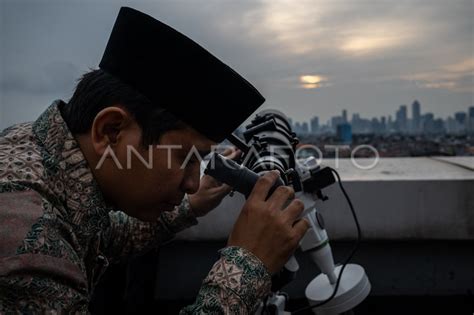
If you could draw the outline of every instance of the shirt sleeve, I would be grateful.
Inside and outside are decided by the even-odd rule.
[[[180,315],[195,314],[197,313],[204,314],[210,313],[215,314],[253,314],[258,307],[261,300],[270,292],[271,284],[271,277],[265,266],[258,258],[248,251],[239,247],[226,247],[220,251],[221,257],[214,265],[207,276],[204,280],[194,304],[188,306],[181,310]]]
[[[101,247],[103,252],[110,261],[117,261],[143,252],[149,249],[157,247],[164,242],[170,240],[178,232],[193,225],[197,224],[197,220],[190,208],[188,197],[186,194],[181,204],[172,211],[162,213],[156,222],[144,222],[138,219],[131,217],[120,211],[109,212],[110,221],[110,225],[108,229],[102,233],[102,242]]]

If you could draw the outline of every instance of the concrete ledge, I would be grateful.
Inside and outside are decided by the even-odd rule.
[[[474,240],[474,172],[466,168],[428,158],[398,158],[396,159],[382,159],[374,169],[364,170],[356,169],[348,159],[340,160],[338,166],[346,188],[354,205],[366,240]],[[218,208],[205,217],[199,219],[199,224],[179,234],[177,239],[186,240],[225,240],[230,232],[233,225],[244,202],[244,198],[237,193],[233,198],[227,197]],[[355,235],[355,226],[344,196],[337,185],[333,185],[324,192],[331,198],[327,201],[318,203],[318,210],[324,215],[330,240],[342,240],[353,239]],[[453,160],[457,163],[463,163],[469,166],[474,161],[474,157]],[[359,161],[360,165],[369,163]],[[329,165],[332,161],[325,161]]]

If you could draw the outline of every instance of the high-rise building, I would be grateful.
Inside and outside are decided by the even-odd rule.
[[[342,116],[335,116],[331,118],[331,126],[333,130],[333,132],[336,132],[337,129],[336,129],[338,125],[343,123],[343,119]]]
[[[446,120],[445,126],[446,128],[446,132],[449,134],[453,134],[457,132],[457,123],[454,119],[453,117],[449,116]]]
[[[294,127],[294,132],[298,134],[301,134],[302,132],[302,130],[300,122],[295,122]]]
[[[434,120],[433,127],[433,132],[438,134],[446,132],[445,131],[445,125],[443,119],[439,118],[438,118]]]
[[[313,134],[317,134],[319,131],[319,117],[315,116],[311,119],[310,123],[311,129],[311,133]]]
[[[360,119],[360,115],[357,113],[353,113],[352,116],[352,123],[353,123],[358,120]]]
[[[397,127],[397,131],[402,132],[406,132],[407,130],[407,106],[405,105],[401,105],[396,113],[396,120],[395,122]]]
[[[416,100],[415,100],[412,105],[412,132],[417,133],[420,131],[421,113],[421,108],[420,103]]]
[[[382,116],[380,120],[380,124],[381,130],[382,133],[386,132],[388,128],[387,127],[387,121],[385,116]]]
[[[375,116],[374,118],[372,118],[370,126],[370,132],[377,134],[380,134],[382,132],[381,129],[381,125],[379,121]]]
[[[463,125],[467,124],[466,123],[467,114],[464,112],[456,112],[455,115],[455,119],[459,124]]]
[[[457,112],[454,114],[454,118],[457,124],[458,132],[460,133],[465,132],[468,127],[469,127],[468,123],[469,121],[466,112]]]
[[[470,106],[472,107],[469,107],[468,112],[469,115],[467,115],[471,118],[474,118],[474,106]]]
[[[434,117],[433,113],[427,113],[422,116],[422,128],[424,133],[434,133],[435,131],[434,121]]]
[[[342,117],[343,123],[347,123],[348,122],[347,117],[347,110],[345,109],[343,110],[342,111]]]
[[[473,133],[474,133],[474,106],[470,106],[468,110],[468,130]]]
[[[308,124],[307,122],[303,122],[301,126],[301,130],[303,134],[307,134],[309,133],[309,129]]]
[[[391,115],[388,116],[387,125],[387,131],[392,132],[394,128],[394,123]]]
[[[344,144],[348,144],[352,143],[352,129],[350,124],[348,123],[344,123],[337,125],[337,137],[340,142]]]
[[[351,122],[352,130],[355,134],[359,134],[359,133],[363,132],[363,129],[361,125],[361,119],[359,114],[357,113],[353,113]]]

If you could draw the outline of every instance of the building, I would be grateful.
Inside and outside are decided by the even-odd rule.
[[[347,110],[344,109],[342,112],[342,117],[343,123],[348,123],[347,114]]]
[[[460,124],[463,125],[465,125],[467,117],[467,114],[464,112],[456,112],[454,116],[456,121]]]
[[[468,130],[473,133],[474,133],[474,106],[470,106],[468,110]]]
[[[317,134],[319,131],[319,117],[315,116],[310,120],[311,133],[313,134]]]
[[[414,133],[418,133],[420,132],[421,112],[421,107],[420,103],[416,100],[415,100],[412,105],[412,132]]]
[[[333,132],[336,132],[337,130],[337,126],[344,123],[343,121],[343,117],[341,116],[335,116],[331,118],[331,126],[333,130]]]
[[[387,120],[385,116],[382,116],[380,120],[380,122],[381,132],[384,133],[388,130],[387,125]]]
[[[304,134],[308,134],[309,132],[309,127],[307,122],[303,122],[301,126],[301,133]]]
[[[352,129],[350,124],[346,123],[342,123],[342,124],[337,125],[337,140],[344,144],[351,144],[352,142]]]
[[[431,134],[435,133],[434,114],[432,113],[427,113],[422,116],[422,129],[424,133],[428,133]]]
[[[396,126],[396,130],[403,133],[407,131],[407,106],[405,105],[401,105],[396,113],[396,122],[395,120]]]

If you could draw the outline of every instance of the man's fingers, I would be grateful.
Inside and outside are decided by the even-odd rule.
[[[235,151],[235,148],[233,147],[229,147],[227,148],[223,151],[221,155],[225,156],[226,157],[231,154],[231,153]]]
[[[295,196],[294,190],[291,188],[287,186],[280,186],[275,190],[269,198],[268,201],[270,205],[270,207],[277,210],[281,210],[289,199],[293,199]]]
[[[242,155],[242,151],[238,149],[234,148],[236,147],[230,147],[232,148],[228,148],[221,154],[225,157],[232,160],[236,160],[238,158]]]
[[[299,220],[293,225],[293,228],[296,233],[299,240],[301,240],[301,239],[310,227],[310,223],[304,218]]]
[[[207,191],[208,196],[214,197],[217,196],[225,195],[231,192],[232,191],[232,187],[226,184],[221,184],[220,186],[208,188]]]
[[[279,172],[277,171],[271,171],[266,173],[258,179],[248,199],[253,199],[260,200],[264,201],[266,198],[271,188],[279,176]]]
[[[212,188],[212,193],[214,193],[220,195],[224,195],[230,193],[232,191],[232,187],[226,184],[223,184],[218,187]]]
[[[293,224],[298,218],[302,213],[304,210],[304,204],[301,200],[297,199],[295,199],[291,201],[291,202],[284,210],[281,215],[285,217],[285,221],[290,223]]]

